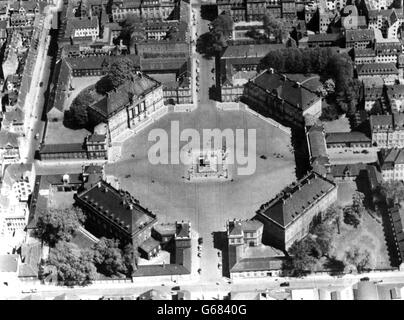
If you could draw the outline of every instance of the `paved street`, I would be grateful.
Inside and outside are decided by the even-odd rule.
[[[376,273],[357,275],[347,275],[342,278],[333,277],[326,275],[318,275],[300,279],[290,278],[263,278],[236,280],[230,284],[224,280],[218,281],[219,285],[215,282],[201,281],[195,282],[187,281],[174,283],[170,281],[143,281],[127,284],[116,284],[92,285],[85,287],[70,288],[51,286],[43,286],[37,287],[37,295],[43,299],[51,299],[63,293],[79,295],[84,299],[98,299],[104,296],[132,296],[136,297],[147,290],[153,289],[157,289],[168,294],[173,292],[173,287],[178,286],[182,289],[189,290],[192,295],[192,299],[202,299],[206,300],[217,299],[218,295],[221,297],[228,295],[229,292],[261,292],[267,290],[282,290],[319,288],[332,289],[341,288],[354,285],[364,277],[369,277],[371,281],[387,286],[404,284],[404,272],[382,272]],[[10,289],[4,290],[0,288],[0,299],[20,299],[30,294],[28,293],[22,293],[20,287],[14,290]],[[283,287],[279,285],[284,282],[289,282],[289,287]]]

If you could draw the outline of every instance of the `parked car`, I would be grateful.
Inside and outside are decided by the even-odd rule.
[[[36,133],[34,138],[37,140],[39,139],[39,133]]]
[[[220,263],[218,263],[218,269],[221,269],[222,268],[222,264]]]
[[[180,290],[180,286],[174,286],[174,288],[173,286],[171,290],[176,290],[176,291]]]
[[[198,272],[198,274],[201,274],[201,270],[202,271],[199,267]]]
[[[290,283],[288,282],[284,282],[280,284],[280,287],[289,287],[290,285]]]
[[[203,239],[204,238],[200,237],[198,239],[198,244],[201,245],[203,244]]]
[[[218,253],[218,257],[221,257],[221,251],[218,251],[217,255]]]
[[[359,280],[361,281],[369,281],[370,280],[369,277],[364,277]]]

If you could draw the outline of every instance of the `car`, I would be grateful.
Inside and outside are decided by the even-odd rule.
[[[180,290],[180,286],[175,286],[171,288],[171,290],[176,291]]]
[[[220,263],[218,263],[218,269],[221,269],[222,268],[222,264]]]
[[[197,256],[200,257],[201,257],[201,252],[198,252]]]
[[[290,283],[288,282],[284,282],[280,284],[280,287],[289,287],[290,285]]]
[[[200,268],[199,267],[198,272],[200,275],[202,270]]]
[[[39,138],[39,133],[36,133],[34,137],[37,141]]]
[[[217,255],[218,253],[218,257],[221,257],[221,251],[218,251]]]
[[[359,280],[361,281],[369,281],[370,280],[369,277],[364,277]]]
[[[40,82],[39,85],[39,87],[42,87],[43,86],[43,82]]]
[[[203,239],[204,238],[200,237],[198,239],[198,244],[201,245],[203,244]]]

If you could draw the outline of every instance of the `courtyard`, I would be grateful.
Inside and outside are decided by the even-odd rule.
[[[191,113],[170,113],[134,136],[125,141],[122,147],[122,157],[118,162],[109,164],[105,168],[107,175],[112,175],[118,178],[121,188],[130,192],[144,206],[156,213],[160,222],[172,222],[178,220],[190,220],[192,227],[204,240],[204,252],[202,256],[202,274],[214,277],[218,275],[217,265],[211,261],[217,253],[213,245],[213,232],[225,230],[226,221],[235,218],[248,219],[253,217],[256,211],[263,202],[267,202],[286,186],[296,180],[294,156],[290,148],[290,136],[279,129],[255,117],[244,111],[218,111],[213,104],[204,104]],[[228,165],[230,179],[220,180],[201,180],[196,182],[185,180],[185,174],[189,167],[182,164],[162,164],[152,165],[148,158],[148,150],[156,142],[147,140],[150,131],[156,128],[164,129],[170,137],[170,130],[172,121],[178,121],[180,129],[191,128],[197,129],[202,137],[202,129],[256,129],[256,171],[250,175],[238,175],[236,165]],[[180,147],[187,143],[183,142]]]

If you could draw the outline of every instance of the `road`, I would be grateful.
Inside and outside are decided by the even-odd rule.
[[[231,292],[263,292],[267,290],[287,291],[295,289],[320,289],[320,288],[332,290],[351,286],[359,282],[362,277],[369,277],[370,281],[379,282],[383,286],[404,285],[404,272],[382,272],[378,273],[371,273],[359,275],[347,275],[341,278],[324,275],[311,276],[299,279],[295,278],[255,278],[238,280],[234,280],[231,284],[225,279],[217,282],[201,281],[179,281],[176,283],[169,281],[140,281],[128,284],[107,284],[91,285],[87,287],[81,287],[69,288],[53,286],[41,286],[37,287],[36,295],[43,299],[51,299],[63,293],[76,295],[85,299],[98,299],[104,296],[115,296],[119,297],[128,296],[137,296],[146,291],[152,289],[159,290],[164,293],[169,294],[173,292],[173,287],[178,286],[182,289],[190,291],[192,299],[212,300],[226,296]],[[30,294],[28,293],[21,293],[22,287],[13,289],[0,289],[0,299],[20,299]],[[289,286],[283,288],[280,284],[288,281]]]

